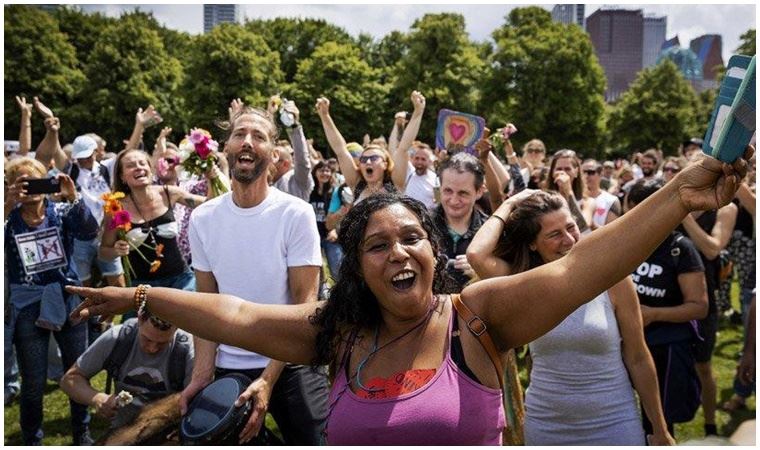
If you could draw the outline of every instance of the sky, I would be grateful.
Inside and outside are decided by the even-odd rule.
[[[381,5],[363,4],[251,4],[241,5],[241,16],[251,19],[281,17],[321,18],[341,27],[354,36],[364,31],[379,39],[393,30],[408,31],[414,20],[427,13],[454,12],[464,15],[470,39],[478,41],[490,39],[490,33],[504,23],[504,18],[511,9],[526,4],[464,4],[435,2],[435,4],[385,4]],[[642,9],[644,13],[667,17],[667,39],[678,35],[682,46],[688,46],[689,40],[704,34],[720,34],[723,38],[723,56],[725,62],[740,43],[739,36],[750,28],[756,28],[756,7],[753,1],[742,4],[698,4],[681,2],[681,4],[647,4],[617,3],[613,5],[626,9]],[[162,4],[79,4],[85,11],[98,11],[110,16],[118,16],[124,11],[138,7],[142,10],[152,12],[158,21],[169,28],[196,34],[203,32],[203,4]],[[585,4],[587,17],[604,4]],[[538,5],[550,10],[554,4]]]

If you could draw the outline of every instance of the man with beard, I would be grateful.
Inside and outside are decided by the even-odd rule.
[[[321,263],[320,240],[312,207],[304,201],[267,185],[267,169],[278,160],[275,145],[277,129],[270,114],[265,111],[241,106],[230,118],[230,133],[225,148],[232,176],[232,191],[203,204],[192,212],[190,224],[190,241],[198,292],[230,294],[253,301],[274,304],[298,304],[316,300]],[[276,421],[287,445],[315,445],[319,443],[327,414],[328,385],[326,376],[303,366],[288,365],[239,348],[215,343],[194,337],[196,356],[192,380],[181,396],[180,404],[183,415],[191,399],[216,377],[234,373],[242,373],[254,381],[238,400],[238,405],[252,398],[254,402],[254,412],[240,435],[241,444],[250,441],[259,431],[268,409]]]
[[[658,152],[654,149],[649,149],[643,153],[639,161],[639,165],[643,174],[643,178],[648,180],[656,177],[659,166],[659,157]]]

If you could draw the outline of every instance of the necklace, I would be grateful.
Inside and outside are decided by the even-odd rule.
[[[428,323],[437,303],[437,302],[431,299],[431,306],[425,318],[417,324],[402,334],[378,347],[379,339],[379,324],[376,326],[373,347],[371,351],[367,355],[358,365],[355,373],[352,378],[355,379],[357,386],[361,389],[368,392],[377,392],[385,390],[381,388],[367,388],[361,381],[361,376],[360,374],[362,369],[370,359],[373,356],[383,349],[398,341]]]

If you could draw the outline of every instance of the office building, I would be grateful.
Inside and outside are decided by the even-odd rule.
[[[645,68],[655,65],[663,45],[666,40],[666,33],[667,17],[664,16],[660,17],[646,15],[643,20],[642,67]]]
[[[219,4],[215,5],[203,4],[204,33],[210,32],[217,24],[224,23],[237,23],[239,20],[239,6],[234,4]]]
[[[579,25],[581,28],[585,29],[586,20],[585,19],[585,5],[581,4],[558,4],[553,7],[551,14],[553,20],[563,23],[568,24],[574,23]]]
[[[586,29],[589,34],[598,59],[605,73],[607,80],[607,90],[605,95],[606,101],[613,101],[622,95],[642,68],[643,56],[643,43],[644,17],[641,10],[626,10],[601,8],[588,17],[586,23]]]

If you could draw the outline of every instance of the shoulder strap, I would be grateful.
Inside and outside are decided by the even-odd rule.
[[[186,362],[187,356],[189,352],[190,344],[188,336],[185,334],[177,332],[175,337],[175,341],[170,356],[168,368],[168,375],[170,388],[175,392],[181,392],[184,388]]]
[[[460,294],[451,294],[452,302],[458,314],[465,320],[467,327],[477,338],[488,354],[496,369],[504,399],[504,404],[507,423],[507,427],[503,432],[503,440],[506,445],[524,445],[524,405],[522,393],[522,387],[520,383],[517,368],[515,351],[511,348],[507,353],[507,370],[504,369],[495,346],[482,319],[471,311],[461,299]],[[506,376],[509,382],[504,382]]]
[[[486,325],[479,316],[475,315],[462,301],[459,294],[452,294],[451,296],[453,305],[458,313],[466,323],[467,327],[472,334],[476,336],[481,344],[488,354],[496,370],[499,380],[502,391],[504,388],[504,378],[505,372],[498,352],[489,334],[488,334]]]
[[[170,194],[167,185],[163,185],[163,190],[167,198],[168,206],[169,210],[171,210],[173,206],[172,206]]]
[[[111,393],[113,381],[117,375],[122,363],[126,360],[131,350],[137,335],[136,330],[136,319],[131,319],[122,324],[115,344],[111,352],[104,362],[104,368],[107,373],[105,392],[107,394]]]
[[[110,176],[109,172],[106,166],[102,164],[99,164],[99,170],[101,175],[104,179],[110,188],[111,183]]]

